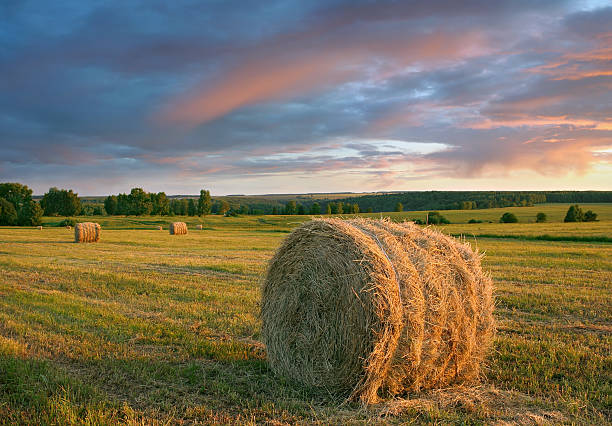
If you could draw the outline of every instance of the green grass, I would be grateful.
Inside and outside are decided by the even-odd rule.
[[[62,228],[0,228],[0,423],[73,424],[207,423],[308,422],[332,423],[401,422],[415,423],[570,422],[589,424],[612,423],[612,243],[612,210],[609,205],[589,206],[603,217],[599,223],[560,224],[568,205],[547,205],[533,208],[533,214],[544,210],[554,222],[542,224],[459,223],[441,227],[442,231],[461,236],[487,254],[483,262],[496,281],[498,333],[488,364],[486,382],[479,388],[410,395],[410,401],[388,401],[367,410],[272,375],[265,361],[265,350],[259,342],[258,285],[268,261],[286,233],[308,217],[284,216],[183,218],[192,226],[200,222],[209,229],[175,237],[152,229],[177,218],[90,218],[103,224],[102,241],[96,244],[73,244],[72,231]],[[499,217],[507,208],[467,212],[444,212],[450,219]],[[393,214],[398,221],[411,213]],[[59,219],[45,218],[47,224]]]

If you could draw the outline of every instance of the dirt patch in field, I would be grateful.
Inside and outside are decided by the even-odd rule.
[[[590,332],[600,334],[612,334],[612,325],[592,324],[580,324],[576,325],[569,325],[561,328],[573,330],[580,332]]]
[[[379,418],[384,419],[391,419],[397,416],[406,415],[427,417],[428,413],[438,411],[455,410],[482,418],[489,419],[497,425],[524,425],[561,423],[569,421],[561,412],[554,410],[546,410],[535,400],[529,396],[518,392],[501,390],[489,385],[488,386],[468,387],[461,386],[420,393],[406,399],[396,399],[381,404],[377,407]]]

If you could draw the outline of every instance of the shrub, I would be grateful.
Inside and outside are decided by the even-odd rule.
[[[576,204],[569,207],[569,208],[564,219],[564,222],[582,222],[584,218],[584,214],[582,210],[579,205]]]
[[[471,224],[474,223],[481,223],[484,221],[475,219],[471,218],[473,219],[471,219],[467,222]]]
[[[500,219],[500,223],[517,223],[518,221],[517,217],[512,213],[508,212],[507,212],[503,214]]]
[[[597,214],[590,210],[588,210],[584,215],[584,221],[586,222],[590,222],[597,221]]]
[[[547,216],[545,213],[541,212],[538,212],[536,216],[536,222],[538,223],[542,223],[547,221]]]
[[[428,213],[427,219],[427,223],[436,225],[441,224],[450,224],[450,221],[443,216],[437,211],[432,211]]]
[[[73,218],[66,218],[60,222],[58,226],[63,227],[68,226],[72,226],[73,228],[76,224],[77,223],[75,219]]]

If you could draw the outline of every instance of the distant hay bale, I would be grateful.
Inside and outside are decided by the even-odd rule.
[[[68,226],[67,224],[66,229],[71,230],[72,228],[69,224]]]
[[[162,226],[157,226],[157,230],[162,230],[163,229]]]
[[[172,235],[182,235],[187,234],[187,225],[183,222],[172,222],[170,225],[169,229],[169,233]]]
[[[38,231],[39,230],[42,230],[44,228],[41,226],[37,226]]]
[[[84,222],[82,223],[77,223],[75,226],[75,242],[98,242],[100,238],[101,227],[98,223],[88,222]]]
[[[482,270],[480,256],[468,245],[429,228],[421,228],[411,223],[398,224],[387,220],[353,219],[318,219],[303,224],[289,235],[270,262],[266,278],[262,286],[262,334],[271,368],[277,373],[311,386],[319,387],[369,403],[375,403],[380,395],[393,395],[471,381],[479,377],[481,365],[490,345],[494,332],[492,281]]]
[[[196,224],[196,229],[198,230],[202,230],[203,228],[204,227],[200,224],[198,224],[197,226]]]

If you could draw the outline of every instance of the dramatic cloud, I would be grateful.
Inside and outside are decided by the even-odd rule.
[[[390,189],[460,189],[579,188],[608,189],[612,176],[610,154],[612,140],[612,7],[593,1],[410,2],[326,1],[231,2],[160,1],[87,3],[73,1],[45,2],[32,0],[1,2],[0,9],[0,180],[23,181],[39,193],[56,184],[90,194],[125,191],[134,186],[179,193],[196,192],[205,185],[217,193],[291,192]]]

